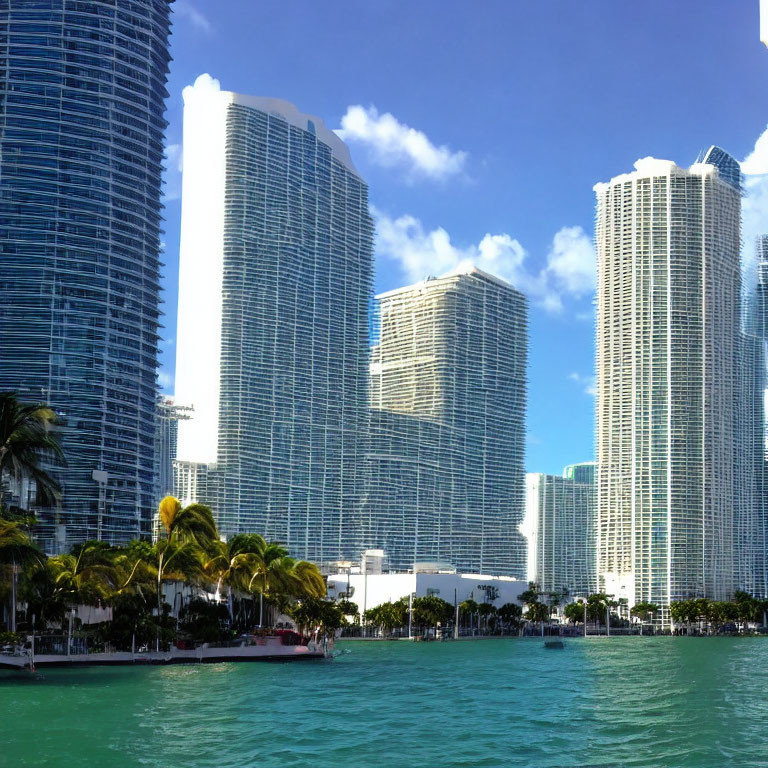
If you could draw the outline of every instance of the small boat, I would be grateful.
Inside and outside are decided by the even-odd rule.
[[[564,644],[562,640],[558,639],[554,639],[550,640],[546,640],[543,646],[547,649],[564,649]]]

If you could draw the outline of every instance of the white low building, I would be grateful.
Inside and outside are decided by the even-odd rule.
[[[436,596],[452,604],[471,599],[479,603],[488,602],[498,608],[507,603],[519,603],[519,595],[529,587],[526,581],[505,577],[476,574],[464,574],[441,572],[416,572],[406,573],[338,573],[329,575],[327,581],[329,598],[338,599],[345,597],[357,604],[360,613],[387,602],[393,602],[412,594],[416,597]]]

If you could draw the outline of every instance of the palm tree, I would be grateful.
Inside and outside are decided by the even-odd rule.
[[[23,529],[21,523],[0,519],[0,565],[3,569],[8,568],[10,572],[11,593],[10,598],[10,631],[16,632],[16,593],[17,567],[28,563],[41,562],[45,558],[42,554],[32,543],[28,535]]]
[[[248,548],[255,553],[253,572],[248,584],[248,591],[259,596],[259,628],[263,627],[263,603],[265,595],[271,594],[277,597],[281,590],[284,594],[289,588],[289,580],[286,571],[290,569],[294,561],[287,556],[287,550],[280,544],[273,542],[267,543],[259,534],[251,534]]]
[[[34,481],[36,492],[35,503],[45,506],[53,505],[60,496],[60,486],[48,473],[38,466],[41,453],[47,454],[53,461],[64,464],[64,456],[53,428],[60,423],[57,415],[53,409],[45,405],[20,403],[15,393],[3,391],[0,395],[0,479],[11,478],[20,482],[23,478]]]
[[[540,622],[541,626],[541,634],[544,635],[544,622],[548,620],[550,615],[549,607],[545,604],[535,600],[531,602],[527,602],[527,610],[525,614],[525,618],[532,623]]]
[[[160,503],[158,509],[158,518],[164,530],[164,534],[153,547],[154,565],[156,569],[156,589],[158,626],[156,648],[159,652],[160,634],[160,622],[162,615],[162,586],[164,579],[177,580],[202,576],[205,553],[209,553],[219,540],[218,530],[209,507],[201,504],[193,504],[183,507],[178,499],[172,496],[167,496]]]
[[[51,597],[54,603],[61,602],[69,609],[68,648],[71,642],[74,607],[79,604],[96,605],[107,602],[111,599],[118,584],[118,575],[112,564],[108,545],[98,542],[84,542],[71,554],[62,554],[48,559],[43,567],[50,573],[54,587]]]
[[[304,560],[297,561],[285,554],[285,549],[279,544],[269,543],[261,553],[257,553],[255,558],[256,566],[248,586],[248,590],[259,594],[260,601],[259,628],[263,622],[263,602],[264,596],[282,612],[285,612],[293,599],[303,600],[324,599],[327,591],[325,580],[315,564]]]
[[[473,617],[478,611],[479,606],[477,602],[470,598],[459,604],[459,610],[461,614],[469,615],[470,619],[470,631],[473,631]]]
[[[258,565],[258,553],[242,550],[242,537],[235,537],[228,542],[215,542],[213,546],[214,555],[204,565],[204,571],[215,579],[217,596],[221,592],[222,586],[226,585],[228,592],[227,605],[230,623],[234,622],[232,589],[246,589]]]
[[[506,603],[498,609],[498,615],[507,627],[517,628],[522,616],[522,607],[514,603]]]

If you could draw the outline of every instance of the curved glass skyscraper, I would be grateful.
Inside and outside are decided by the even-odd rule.
[[[52,550],[89,537],[120,541],[147,530],[152,506],[153,448],[158,319],[160,202],[170,3],[165,0],[94,0],[5,0],[0,10],[0,390],[18,390],[22,399],[48,401],[64,416],[62,440],[68,466],[60,474],[64,491],[60,509],[43,511],[40,533]]]

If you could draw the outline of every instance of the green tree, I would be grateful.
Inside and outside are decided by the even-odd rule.
[[[338,600],[337,606],[338,605],[344,616],[356,616],[359,612],[359,608],[357,604],[353,602],[346,599]]]
[[[540,590],[538,586],[535,582],[529,582],[528,589],[522,592],[518,597],[518,601],[524,604],[528,604],[538,602],[540,593]]]
[[[244,542],[236,536],[228,542],[216,541],[211,544],[212,556],[204,563],[204,570],[214,581],[216,585],[216,593],[220,594],[223,587],[227,588],[227,609],[230,625],[234,621],[233,598],[233,590],[239,590],[246,591],[258,564],[258,553],[243,549]]]
[[[231,630],[226,629],[229,616],[228,608],[217,602],[212,602],[203,598],[194,598],[181,608],[179,615],[179,628],[194,640],[202,642],[216,642],[226,640],[232,636]]]
[[[497,609],[490,603],[484,602],[479,605],[478,610],[479,616],[485,620],[485,628],[487,632],[489,628],[489,623],[497,614]]]
[[[172,496],[167,496],[159,503],[158,516],[161,527],[161,536],[153,548],[153,565],[156,570],[156,592],[158,621],[162,618],[163,612],[162,588],[164,581],[196,580],[204,577],[204,562],[206,553],[210,554],[219,538],[216,525],[209,507],[201,504],[193,504],[183,507],[178,499]],[[156,650],[159,650],[160,636],[158,631]]]
[[[380,628],[383,634],[391,632],[395,628],[404,626],[407,620],[408,605],[406,601],[402,600],[394,602],[386,602],[365,611],[363,619],[366,624],[376,626]]]
[[[312,597],[306,597],[296,601],[289,610],[291,616],[299,629],[300,633],[308,636],[314,633],[331,637],[336,630],[347,624],[346,620],[339,607],[334,601]]]
[[[549,609],[547,605],[538,601],[533,601],[528,603],[527,604],[527,609],[524,615],[527,620],[533,623],[546,622],[549,618]]]
[[[417,597],[412,599],[413,622],[418,626],[427,628],[436,626],[441,623],[447,623],[453,615],[454,610],[451,604],[435,595],[429,595],[422,597]]]
[[[587,598],[587,619],[591,621],[604,624],[606,619],[606,611],[608,610],[611,599],[604,593],[592,593]]]
[[[643,633],[642,624],[652,621],[659,611],[659,606],[654,603],[641,601],[635,604],[630,610],[630,616],[633,616],[639,619],[640,623],[640,632]]]
[[[470,620],[470,630],[475,626],[473,623],[473,619],[476,615],[478,618],[478,625],[479,623],[479,616],[478,612],[479,604],[471,598],[461,602],[459,605],[459,610],[460,616],[468,616]]]
[[[10,615],[9,627],[10,631],[16,631],[17,585],[18,567],[27,565],[41,564],[45,559],[43,554],[34,546],[21,522],[16,522],[0,519],[0,577],[2,578],[3,600],[7,591],[10,609]]]
[[[506,603],[498,609],[498,616],[507,628],[517,630],[522,618],[522,607],[514,603]]]
[[[0,395],[0,485],[11,478],[17,481],[27,479],[34,482],[36,495],[34,503],[44,506],[54,505],[60,496],[60,485],[38,465],[42,454],[49,460],[63,465],[64,459],[55,428],[60,422],[54,410],[45,405],[20,403],[15,393],[3,391]]]
[[[564,617],[572,624],[580,623],[584,622],[584,601],[578,601],[576,602],[572,602],[565,606],[563,613]]]

